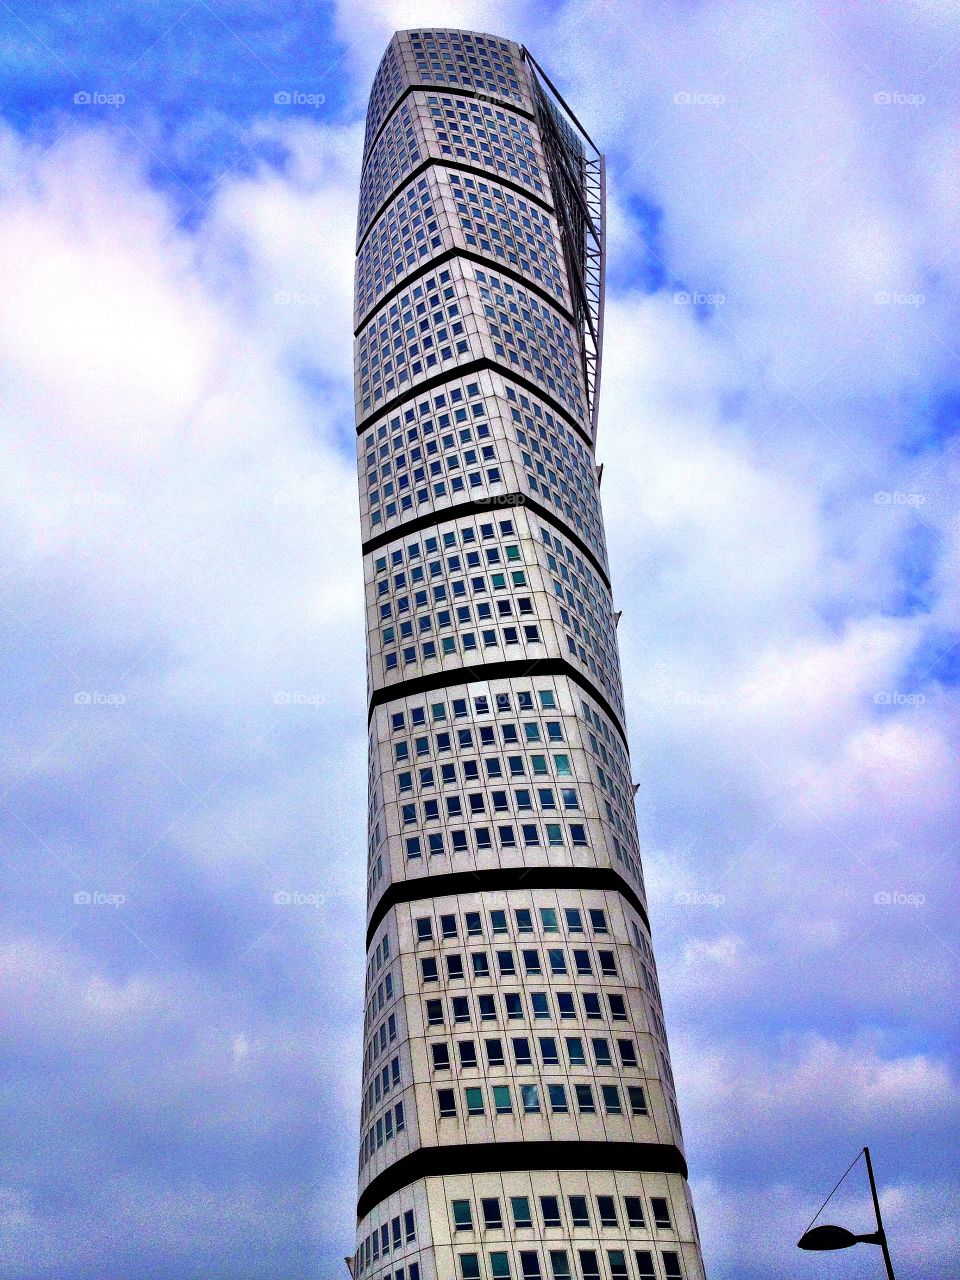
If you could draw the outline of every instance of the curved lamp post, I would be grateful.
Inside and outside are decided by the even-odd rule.
[[[826,1224],[807,1230],[798,1242],[798,1247],[805,1250],[818,1251],[829,1251],[847,1248],[859,1243],[875,1244],[881,1248],[887,1273],[888,1280],[895,1280],[894,1273],[882,1221],[878,1196],[868,1147],[864,1147],[863,1154],[865,1158],[878,1229],[874,1232],[865,1234],[855,1234],[840,1226]]]

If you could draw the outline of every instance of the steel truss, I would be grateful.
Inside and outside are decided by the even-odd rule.
[[[536,109],[570,283],[575,321],[580,331],[583,372],[591,425],[591,438],[596,438],[602,353],[606,254],[605,159],[533,55],[523,46],[522,54],[529,67]]]

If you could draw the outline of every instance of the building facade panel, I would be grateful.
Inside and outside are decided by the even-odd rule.
[[[531,115],[533,105],[518,48],[514,43],[482,33],[425,29],[396,32],[383,58],[372,84],[367,116],[364,149],[365,159],[390,110],[401,96],[413,86],[450,87],[500,102]]]
[[[356,258],[355,325],[360,326],[383,297],[388,296],[427,260],[457,251],[479,257],[522,275],[531,286],[539,288],[569,312],[572,304],[566,286],[559,230],[552,213],[508,187],[483,176],[432,164],[415,180],[404,185],[373,224]]]
[[[646,907],[616,632],[593,443],[602,318],[602,161],[519,45],[481,33],[427,30],[397,33],[386,51],[370,97],[358,220],[355,373],[370,710],[368,762],[368,956],[364,1014],[356,1276],[392,1280],[701,1280],[703,1273]]]
[[[374,933],[373,957],[385,951],[383,968],[372,959],[369,973],[360,1166],[360,1190],[390,1164],[419,1147],[459,1143],[563,1140],[574,1116],[578,1135],[591,1142],[682,1143],[671,1085],[662,1075],[667,1049],[652,954],[645,937],[644,917],[617,894],[597,889],[478,891],[400,904]]]
[[[382,540],[390,531],[426,521],[437,512],[469,503],[499,508],[526,503],[542,510],[546,520],[565,525],[569,536],[578,541],[606,579],[608,572],[595,463],[590,445],[574,424],[547,402],[493,368],[483,368],[466,377],[456,377],[373,420],[358,434],[362,536],[366,546]]]
[[[463,366],[491,365],[531,383],[534,393],[544,395],[566,416],[581,419],[587,411],[578,337],[571,318],[504,273],[460,256],[417,279],[376,312],[358,332],[355,347],[355,383],[363,421],[418,393],[418,389]]]
[[[417,677],[505,660],[563,659],[590,681],[609,702],[622,725],[623,711],[615,619],[609,588],[590,562],[558,528],[538,519],[525,505],[436,521],[429,536],[398,537],[384,544],[373,558],[373,579],[367,585],[369,687],[373,694]],[[434,552],[427,551],[426,542],[438,544]]]
[[[549,189],[543,153],[535,126],[526,116],[497,104],[453,93],[414,90],[400,100],[387,119],[365,163],[360,189],[357,236],[359,248],[399,185],[432,161],[445,162],[511,184],[522,194],[549,209]]]
[[[383,898],[402,882],[440,875],[548,866],[603,869],[619,875],[645,906],[627,753],[617,724],[569,676],[506,679],[447,686],[425,697],[418,694],[386,702],[375,710],[370,729],[371,777],[369,912],[371,919]]]

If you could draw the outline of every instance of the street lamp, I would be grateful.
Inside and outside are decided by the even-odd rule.
[[[868,1243],[878,1245],[882,1251],[888,1280],[895,1280],[894,1273],[882,1221],[879,1202],[869,1150],[866,1146],[862,1153],[865,1158],[877,1223],[877,1231],[865,1234],[855,1234],[840,1226],[826,1224],[806,1230],[798,1242],[798,1248],[814,1251],[829,1251],[847,1248],[858,1243]]]

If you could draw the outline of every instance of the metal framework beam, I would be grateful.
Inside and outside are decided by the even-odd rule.
[[[546,161],[550,171],[556,211],[574,306],[575,321],[583,337],[583,371],[591,423],[591,438],[596,439],[602,352],[606,250],[606,214],[605,159],[543,69],[525,47],[520,50],[529,67]]]

